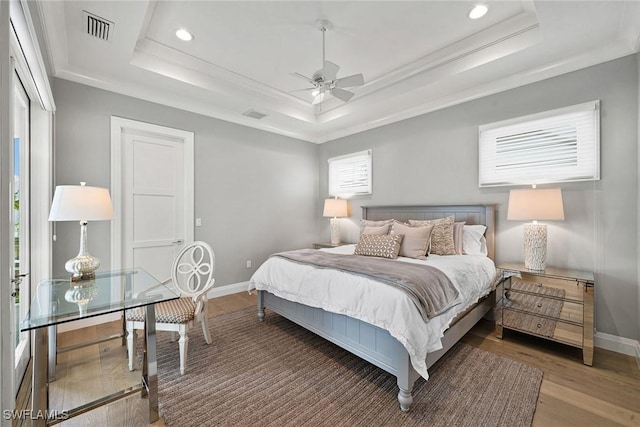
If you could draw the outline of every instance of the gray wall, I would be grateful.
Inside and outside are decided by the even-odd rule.
[[[523,261],[522,222],[506,221],[506,210],[509,188],[478,189],[478,125],[594,100],[601,99],[601,181],[562,184],[566,221],[549,223],[548,265],[595,271],[596,280],[596,330],[637,340],[639,335],[637,267],[638,251],[638,65],[635,55],[624,58],[473,101],[320,145],[320,179],[319,204],[327,195],[327,159],[334,156],[373,148],[373,195],[354,198],[351,204],[351,218],[343,220],[342,235],[344,241],[357,241],[361,205],[479,203],[494,203],[498,205],[496,254],[497,262]],[[328,220],[318,216],[319,234],[328,240]]]
[[[195,215],[202,218],[203,226],[195,228],[195,239],[209,242],[217,254],[216,287],[248,280],[255,269],[273,252],[302,247],[310,247],[317,235],[318,187],[318,149],[317,145],[128,97],[55,78],[53,92],[57,107],[56,119],[55,172],[56,184],[76,184],[82,180],[96,186],[110,187],[110,119],[112,115],[195,132]],[[57,239],[53,247],[54,274],[64,275],[64,262],[76,255],[79,247],[79,226],[74,223],[56,223]],[[89,251],[102,260],[103,270],[110,267],[110,222],[94,222],[89,224]],[[248,259],[254,261],[251,269],[245,268]]]

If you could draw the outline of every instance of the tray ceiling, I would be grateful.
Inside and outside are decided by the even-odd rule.
[[[55,76],[65,79],[312,142],[324,142],[490,94],[638,52],[640,45],[640,3],[632,1],[488,1],[489,14],[473,21],[467,15],[477,1],[350,1],[300,1],[282,2],[260,1],[75,1],[35,3],[44,26],[46,48]],[[294,71],[309,76],[322,67],[322,36],[316,24],[319,19],[328,19],[333,25],[326,35],[326,58],[340,66],[338,78],[362,72],[366,85],[350,89],[356,96],[346,104],[329,96],[320,106],[310,105],[313,98],[304,81],[289,75]],[[86,32],[87,14],[104,19],[110,26],[108,40]],[[178,28],[187,28],[195,37],[188,43],[175,37]],[[242,115],[249,110],[266,115],[260,119]]]

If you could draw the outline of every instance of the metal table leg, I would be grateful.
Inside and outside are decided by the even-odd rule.
[[[56,370],[57,356],[57,325],[47,326],[48,332],[48,381],[50,382],[55,381]]]
[[[48,346],[47,333],[48,328],[35,328],[33,337],[34,349],[32,379],[32,416],[36,415],[35,419],[31,420],[34,427],[42,427],[46,426],[47,422],[46,416],[48,415],[48,386],[47,382],[48,376]]]
[[[156,337],[155,308],[153,304],[146,305],[145,325],[144,332],[145,337],[144,342],[145,344],[143,362],[143,382],[146,387],[149,409],[149,424],[153,423],[158,420],[158,391],[157,368]]]

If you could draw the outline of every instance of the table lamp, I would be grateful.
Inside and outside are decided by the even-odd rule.
[[[348,216],[348,209],[347,200],[339,199],[337,197],[333,199],[326,199],[324,205],[323,217],[331,217],[330,222],[331,244],[337,246],[340,242],[340,222],[339,218]]]
[[[87,227],[88,221],[109,220],[113,218],[113,209],[108,189],[104,188],[87,186],[83,181],[80,185],[62,185],[56,187],[48,221],[79,221],[81,226],[80,247],[78,255],[65,263],[65,269],[72,274],[71,281],[75,282],[95,278],[95,271],[100,265],[100,259],[89,254],[87,247]]]
[[[561,189],[519,189],[510,191],[507,216],[507,220],[515,220],[534,221],[524,225],[524,242],[525,264],[526,269],[541,271],[545,269],[547,242],[547,226],[536,221],[541,220],[564,220],[564,214]]]

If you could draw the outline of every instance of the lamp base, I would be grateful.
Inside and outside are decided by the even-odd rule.
[[[545,268],[547,241],[547,228],[546,224],[529,223],[524,225],[524,241],[525,267],[530,270],[543,271]]]
[[[71,283],[76,283],[80,284],[84,282],[87,282],[94,281],[96,276],[95,277],[95,272],[90,272],[92,273],[84,273],[77,276],[75,275],[71,276],[70,279]]]
[[[100,259],[88,253],[87,246],[87,221],[82,221],[80,221],[81,228],[80,243],[80,249],[78,255],[65,263],[65,269],[70,273],[72,273],[71,281],[76,282],[94,279],[95,277],[95,271],[100,267]]]
[[[340,219],[338,218],[331,218],[330,221],[330,230],[331,236],[330,240],[332,245],[339,245],[340,241]]]
[[[65,263],[65,269],[70,273],[72,273],[71,280],[72,282],[76,282],[95,279],[95,271],[100,265],[100,261],[98,258],[88,254],[79,255],[69,260]]]

